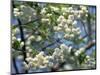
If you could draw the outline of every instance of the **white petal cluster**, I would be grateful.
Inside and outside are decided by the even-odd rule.
[[[47,13],[46,8],[43,8],[40,13],[41,15],[45,15]]]
[[[85,48],[81,47],[83,48],[81,48],[75,52],[75,56],[78,56],[85,51]]]
[[[60,62],[61,62],[65,61],[66,55],[70,55],[70,54],[72,47],[71,46],[69,47],[64,44],[62,44],[61,43],[60,48],[55,48],[55,50],[52,56],[53,57],[55,61]]]
[[[57,12],[59,12],[59,8],[58,7],[50,6],[51,10]]]
[[[41,68],[46,67],[53,66],[53,63],[49,62],[49,61],[51,58],[51,56],[47,56],[43,53],[45,52],[41,52],[34,57],[35,58],[29,57],[27,57],[26,60],[29,64],[27,65],[31,67],[30,68],[34,67],[37,68]]]
[[[28,23],[26,22],[31,21],[36,18],[36,11],[32,8],[28,6],[24,5],[20,5],[19,7],[15,8],[14,7],[14,12],[13,12],[15,16],[16,17],[20,18],[20,20],[24,23]],[[19,10],[20,10],[20,11],[19,12]]]
[[[50,20],[47,18],[42,18],[41,21],[42,23],[46,23],[50,24]]]
[[[18,8],[14,8],[14,13],[13,11],[14,15],[14,16],[18,16],[22,13],[20,13]]]
[[[68,18],[65,18],[63,15],[59,16],[57,20],[58,24],[57,26],[54,26],[54,30],[57,31],[64,31],[65,35],[64,34],[64,38],[69,40],[74,39],[75,36],[79,36],[81,32],[80,29],[81,28],[76,27],[77,23],[78,22],[74,19],[76,18],[74,14],[70,14],[69,16],[68,14]],[[71,7],[70,10],[72,10]]]

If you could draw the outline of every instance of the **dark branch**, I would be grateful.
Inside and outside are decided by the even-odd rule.
[[[21,41],[23,41],[25,43],[25,41],[23,29],[21,25],[23,24],[21,23],[20,19],[17,19],[19,24],[20,33]],[[26,57],[26,46],[24,43],[24,46],[22,48],[22,52],[24,57],[24,61],[27,63],[26,59],[25,61]],[[25,69],[25,73],[28,73],[27,69],[26,71]]]
[[[14,58],[12,58],[14,68],[17,74],[18,73],[19,73],[16,63],[16,59]]]
[[[96,46],[96,43],[94,39],[93,41],[89,42],[87,46],[85,46],[86,51],[87,50],[94,46],[95,44]]]

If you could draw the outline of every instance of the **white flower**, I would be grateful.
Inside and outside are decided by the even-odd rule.
[[[17,38],[17,42],[18,40],[20,43],[21,39],[22,38]]]
[[[73,27],[72,32],[76,33],[76,29],[74,28]]]
[[[88,17],[88,14],[85,14],[86,17]]]
[[[12,38],[12,41],[15,41],[16,39],[16,37],[14,35]]]
[[[31,56],[29,52],[26,53],[27,58]]]
[[[57,18],[57,22],[61,22],[64,18],[65,20],[64,16],[60,15],[62,16],[59,16],[58,20]]]
[[[15,28],[13,31],[13,33],[17,34],[21,32],[20,31],[19,28]]]
[[[81,48],[79,49],[80,53],[81,53],[85,51],[85,48]]]
[[[81,17],[81,15],[79,13],[77,17],[79,20]]]
[[[24,69],[28,70],[29,68],[30,67],[26,64],[24,67]]]
[[[41,20],[43,23],[47,23],[51,20],[44,18],[43,18]]]
[[[18,12],[14,12],[14,16],[16,17],[20,15],[22,13]]]
[[[71,45],[68,49],[68,53],[70,53],[72,48],[72,47]]]
[[[37,59],[36,57],[32,59],[32,62],[37,63],[38,61],[38,57]]]
[[[42,40],[42,37],[41,36],[37,36],[36,40],[37,42]]]
[[[69,10],[65,7],[62,7],[61,10],[62,12],[66,12],[64,11]]]
[[[28,52],[32,52],[32,49],[29,49]]]
[[[21,10],[22,9],[26,7],[25,5],[20,5]]]
[[[80,7],[83,11],[87,11],[87,7],[85,6],[80,6]]]
[[[73,20],[74,20],[74,15],[70,15],[69,14],[68,19]]]
[[[67,23],[66,25],[65,23],[64,28],[67,29],[68,27]]]
[[[64,26],[62,24],[58,24],[59,28],[60,27]]]
[[[54,30],[57,31],[59,31],[63,28],[55,26],[54,26]]]
[[[67,24],[72,24],[73,21],[70,19],[68,19],[67,22]]]
[[[48,65],[49,67],[53,67],[54,65],[54,63],[53,62],[49,62]]]
[[[31,48],[28,46],[26,46],[26,50],[29,50]]]
[[[65,44],[61,44],[60,47],[62,49],[68,49],[68,48]]]
[[[81,32],[82,31],[77,31],[78,36]]]
[[[70,28],[66,28],[65,31],[66,32],[71,32],[71,29]]]
[[[79,13],[81,16],[85,13],[84,12],[83,10],[80,10]]]
[[[84,49],[86,48],[81,48],[75,52],[76,57],[77,56],[86,50]]]
[[[21,49],[24,45],[24,42],[22,41],[20,44]]]
[[[65,34],[64,37],[66,39],[68,39],[70,37],[69,34]]]
[[[30,39],[29,41],[28,39],[26,42],[26,45],[30,45],[31,43]]]
[[[33,35],[28,38],[30,40],[34,40],[35,39],[35,35],[34,37]]]
[[[86,57],[87,61],[91,60],[90,59],[90,56],[88,54]]]
[[[79,56],[80,52],[78,51],[76,51],[75,54],[75,56]]]
[[[30,62],[31,60],[32,62],[32,57],[28,57],[27,59],[26,57],[26,61]]]
[[[20,10],[18,8],[14,8],[14,11],[17,12]]]
[[[47,17],[51,17],[53,15],[49,13],[48,12]]]
[[[46,54],[42,51],[37,55],[41,55],[44,56]]]
[[[41,14],[43,15],[46,14],[46,8],[43,8],[40,13]]]
[[[59,53],[58,52],[61,50],[59,48],[55,48],[55,52]]]
[[[57,7],[50,6],[51,10],[55,11],[56,12],[60,11],[59,10],[59,8]]]
[[[73,21],[72,25],[77,25],[77,21],[75,21],[77,20]]]
[[[69,7],[68,9],[69,11],[73,10],[73,7]]]
[[[73,69],[72,65],[68,64],[67,63],[64,67],[65,70],[72,70]]]
[[[50,62],[48,60],[44,60],[43,62],[44,64],[48,64]]]

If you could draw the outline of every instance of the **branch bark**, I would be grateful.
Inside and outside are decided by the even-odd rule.
[[[21,23],[20,19],[17,19],[19,24],[20,33],[21,41],[25,42],[24,43],[24,46],[22,48],[22,52],[24,57],[24,61],[27,63],[26,59],[25,61],[26,57],[26,48],[24,35],[23,29],[21,25],[23,24]],[[26,71],[25,69],[25,73],[28,73],[27,69]]]

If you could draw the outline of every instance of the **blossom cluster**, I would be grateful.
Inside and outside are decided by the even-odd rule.
[[[32,8],[28,6],[22,5],[18,6],[20,7],[14,8],[14,13],[13,11],[14,16],[20,18],[20,20],[23,22],[21,23],[26,23],[30,21],[31,21],[36,18],[36,11]]]
[[[69,47],[64,44],[62,44],[61,43],[60,48],[55,48],[53,53],[50,57],[50,55],[46,55],[43,51],[39,52],[39,54],[38,54],[34,57],[30,56],[31,52],[32,51],[28,52],[28,56],[27,56],[26,60],[28,63],[27,65],[24,61],[24,63],[26,69],[35,68],[35,69],[42,68],[50,68],[54,66],[55,64],[64,62],[65,61],[67,60],[65,58],[67,57],[64,55],[68,54],[67,55],[69,54],[69,56],[72,48],[73,47]]]

